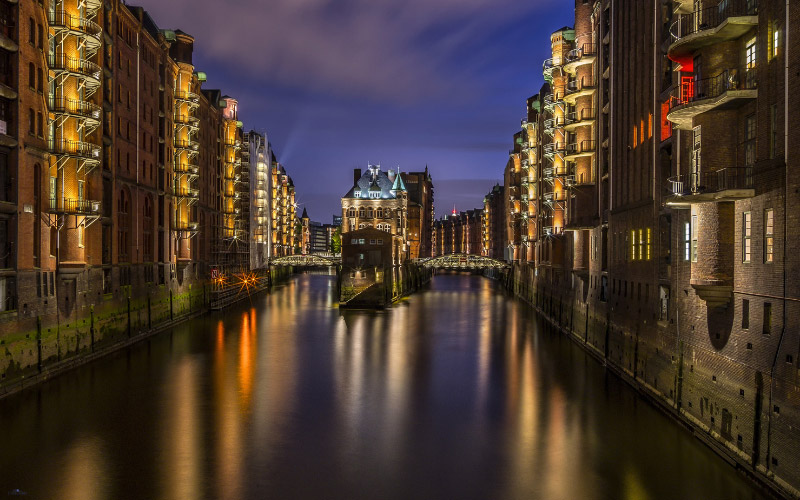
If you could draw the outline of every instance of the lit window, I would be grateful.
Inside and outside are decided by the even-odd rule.
[[[642,229],[638,229],[639,241],[639,252],[638,259],[643,261],[644,257],[644,233]]]
[[[651,259],[651,229],[647,227],[646,238],[646,259],[649,260]]]
[[[689,262],[690,258],[690,223],[685,223],[684,240],[684,247],[685,245],[684,254],[684,259]]]
[[[751,262],[751,212],[744,212],[742,220],[742,262],[747,263]]]
[[[764,261],[771,264],[774,260],[774,209],[767,209],[765,212],[765,222]]]
[[[698,238],[698,225],[697,221],[699,216],[693,215],[691,225],[691,262],[697,262]]]
[[[637,258],[636,245],[637,247],[636,240],[637,242],[636,235],[636,230],[632,230],[631,233],[631,260],[636,260]]]

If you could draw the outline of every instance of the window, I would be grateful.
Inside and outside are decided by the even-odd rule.
[[[662,285],[660,285],[659,288],[660,312],[660,321],[668,321],[669,319],[670,288]]]
[[[43,26],[38,24],[37,28],[38,38],[38,46],[40,49],[44,47]]]
[[[699,178],[701,166],[701,126],[698,126],[693,129],[693,137],[691,159],[691,186],[694,190],[700,185]]]
[[[691,230],[691,262],[697,262],[698,244],[698,215],[692,215]]]
[[[36,86],[36,69],[33,63],[29,63],[29,69],[28,67],[29,77],[29,87],[34,90],[35,90]]]
[[[632,230],[631,233],[631,251],[630,260],[636,260],[637,258],[637,247],[636,230]]]
[[[37,70],[37,89],[39,93],[43,93],[43,73],[41,68],[40,68],[38,69]]]
[[[742,299],[742,320],[741,325],[742,329],[749,329],[750,318],[749,309],[749,299]]]
[[[764,225],[765,229],[764,234],[764,263],[772,263],[774,260],[774,210],[772,209],[765,210]]]
[[[763,308],[763,321],[762,332],[764,335],[768,335],[771,333],[772,313],[771,303],[765,301]]]
[[[34,19],[33,18],[29,18],[29,42],[30,44],[35,46],[36,38],[36,24]]]
[[[647,228],[646,231],[646,260],[651,260],[651,228]]]
[[[685,225],[684,238],[685,252],[685,256],[684,258],[686,262],[691,260],[690,248],[691,240],[691,225],[688,221]]]
[[[31,108],[29,108],[29,133],[33,135],[35,135],[36,131],[36,119],[34,110]]]
[[[777,119],[777,104],[770,105],[770,122],[769,145],[769,158],[774,159],[776,155],[777,137],[777,130],[778,126]]]
[[[41,112],[37,113],[37,135],[40,137],[44,137],[43,126],[43,116]]]
[[[755,114],[751,114],[745,118],[745,141],[744,145],[745,149],[745,166],[751,166],[755,164],[756,158],[756,123]]]
[[[751,222],[752,224],[751,212],[744,212],[742,220],[742,263],[749,263],[751,260]]]

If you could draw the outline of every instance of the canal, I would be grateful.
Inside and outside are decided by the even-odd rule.
[[[744,478],[672,421],[666,418],[567,338],[546,329],[529,309],[497,288],[497,283],[475,276],[439,275],[427,289],[385,312],[340,312],[335,306],[335,279],[326,275],[300,275],[282,288],[225,311],[194,320],[126,350],[70,372],[0,402],[0,498],[17,488],[27,494],[22,498],[51,500],[331,498],[564,499],[763,499]]]

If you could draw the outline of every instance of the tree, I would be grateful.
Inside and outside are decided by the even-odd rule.
[[[341,253],[341,246],[342,248],[341,239],[341,225],[333,232],[331,239],[330,247],[330,251],[335,255]]]

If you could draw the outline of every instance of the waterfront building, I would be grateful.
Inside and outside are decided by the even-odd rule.
[[[496,184],[488,194],[484,197],[483,220],[483,241],[481,255],[503,261],[505,246],[505,222],[507,215],[505,209],[505,198],[504,194],[505,190],[504,186]]]
[[[242,150],[242,162],[247,164],[247,171],[249,175],[250,198],[249,227],[250,255],[250,270],[261,269],[268,265],[269,251],[269,240],[271,213],[269,205],[270,177],[270,163],[272,155],[272,150],[266,135],[251,130],[245,137]]]
[[[424,172],[417,172],[401,173],[405,185],[408,193],[408,227],[409,259],[432,257],[432,227],[435,216],[434,205],[434,191],[431,177],[426,166]]]
[[[531,300],[546,314],[577,335],[623,374],[719,442],[734,458],[788,492],[800,492],[800,474],[793,465],[799,442],[791,430],[800,424],[800,409],[789,395],[798,392],[797,371],[800,366],[800,335],[790,327],[800,319],[792,275],[800,255],[790,252],[798,237],[790,230],[796,208],[797,147],[788,134],[797,119],[797,100],[792,98],[790,76],[796,63],[786,42],[799,34],[798,25],[788,14],[785,0],[678,0],[652,3],[630,0],[576,1],[574,25],[556,30],[550,37],[551,56],[543,63],[544,87],[526,103],[527,113],[505,168],[505,256],[520,263],[513,269],[518,282],[530,282]],[[484,242],[493,212],[485,207]],[[526,234],[534,252],[524,252]]]
[[[117,0],[64,0],[57,2],[0,2],[0,331],[16,333],[21,340],[2,339],[16,353],[0,360],[0,372],[11,377],[10,368],[20,373],[77,354],[102,341],[114,342],[115,336],[192,309],[208,297],[203,290],[213,275],[263,268],[274,240],[284,254],[295,249],[294,188],[263,137],[243,134],[236,99],[202,87],[207,77],[193,63],[194,37],[179,30],[161,29],[145,10]],[[132,307],[140,319],[125,324],[120,318]],[[41,350],[26,344],[36,338]],[[278,216],[274,232],[268,229]]]
[[[273,154],[271,161],[271,168],[269,198],[269,204],[271,208],[271,229],[269,242],[270,250],[269,255],[271,259],[300,253],[300,240],[297,231],[298,221],[296,217],[295,189],[293,181],[286,171],[285,167],[278,162]]]
[[[484,231],[484,209],[474,209],[445,216],[435,221],[433,231],[435,235],[435,239],[439,245],[434,256],[438,256],[450,254],[465,254],[482,255]]]
[[[379,165],[370,165],[364,173],[359,169],[354,169],[353,187],[342,198],[342,241],[344,246],[348,238],[347,233],[370,227],[388,233],[388,237],[392,242],[392,260],[383,265],[389,266],[402,264],[409,256],[408,223],[408,194],[399,169],[383,171]]]

